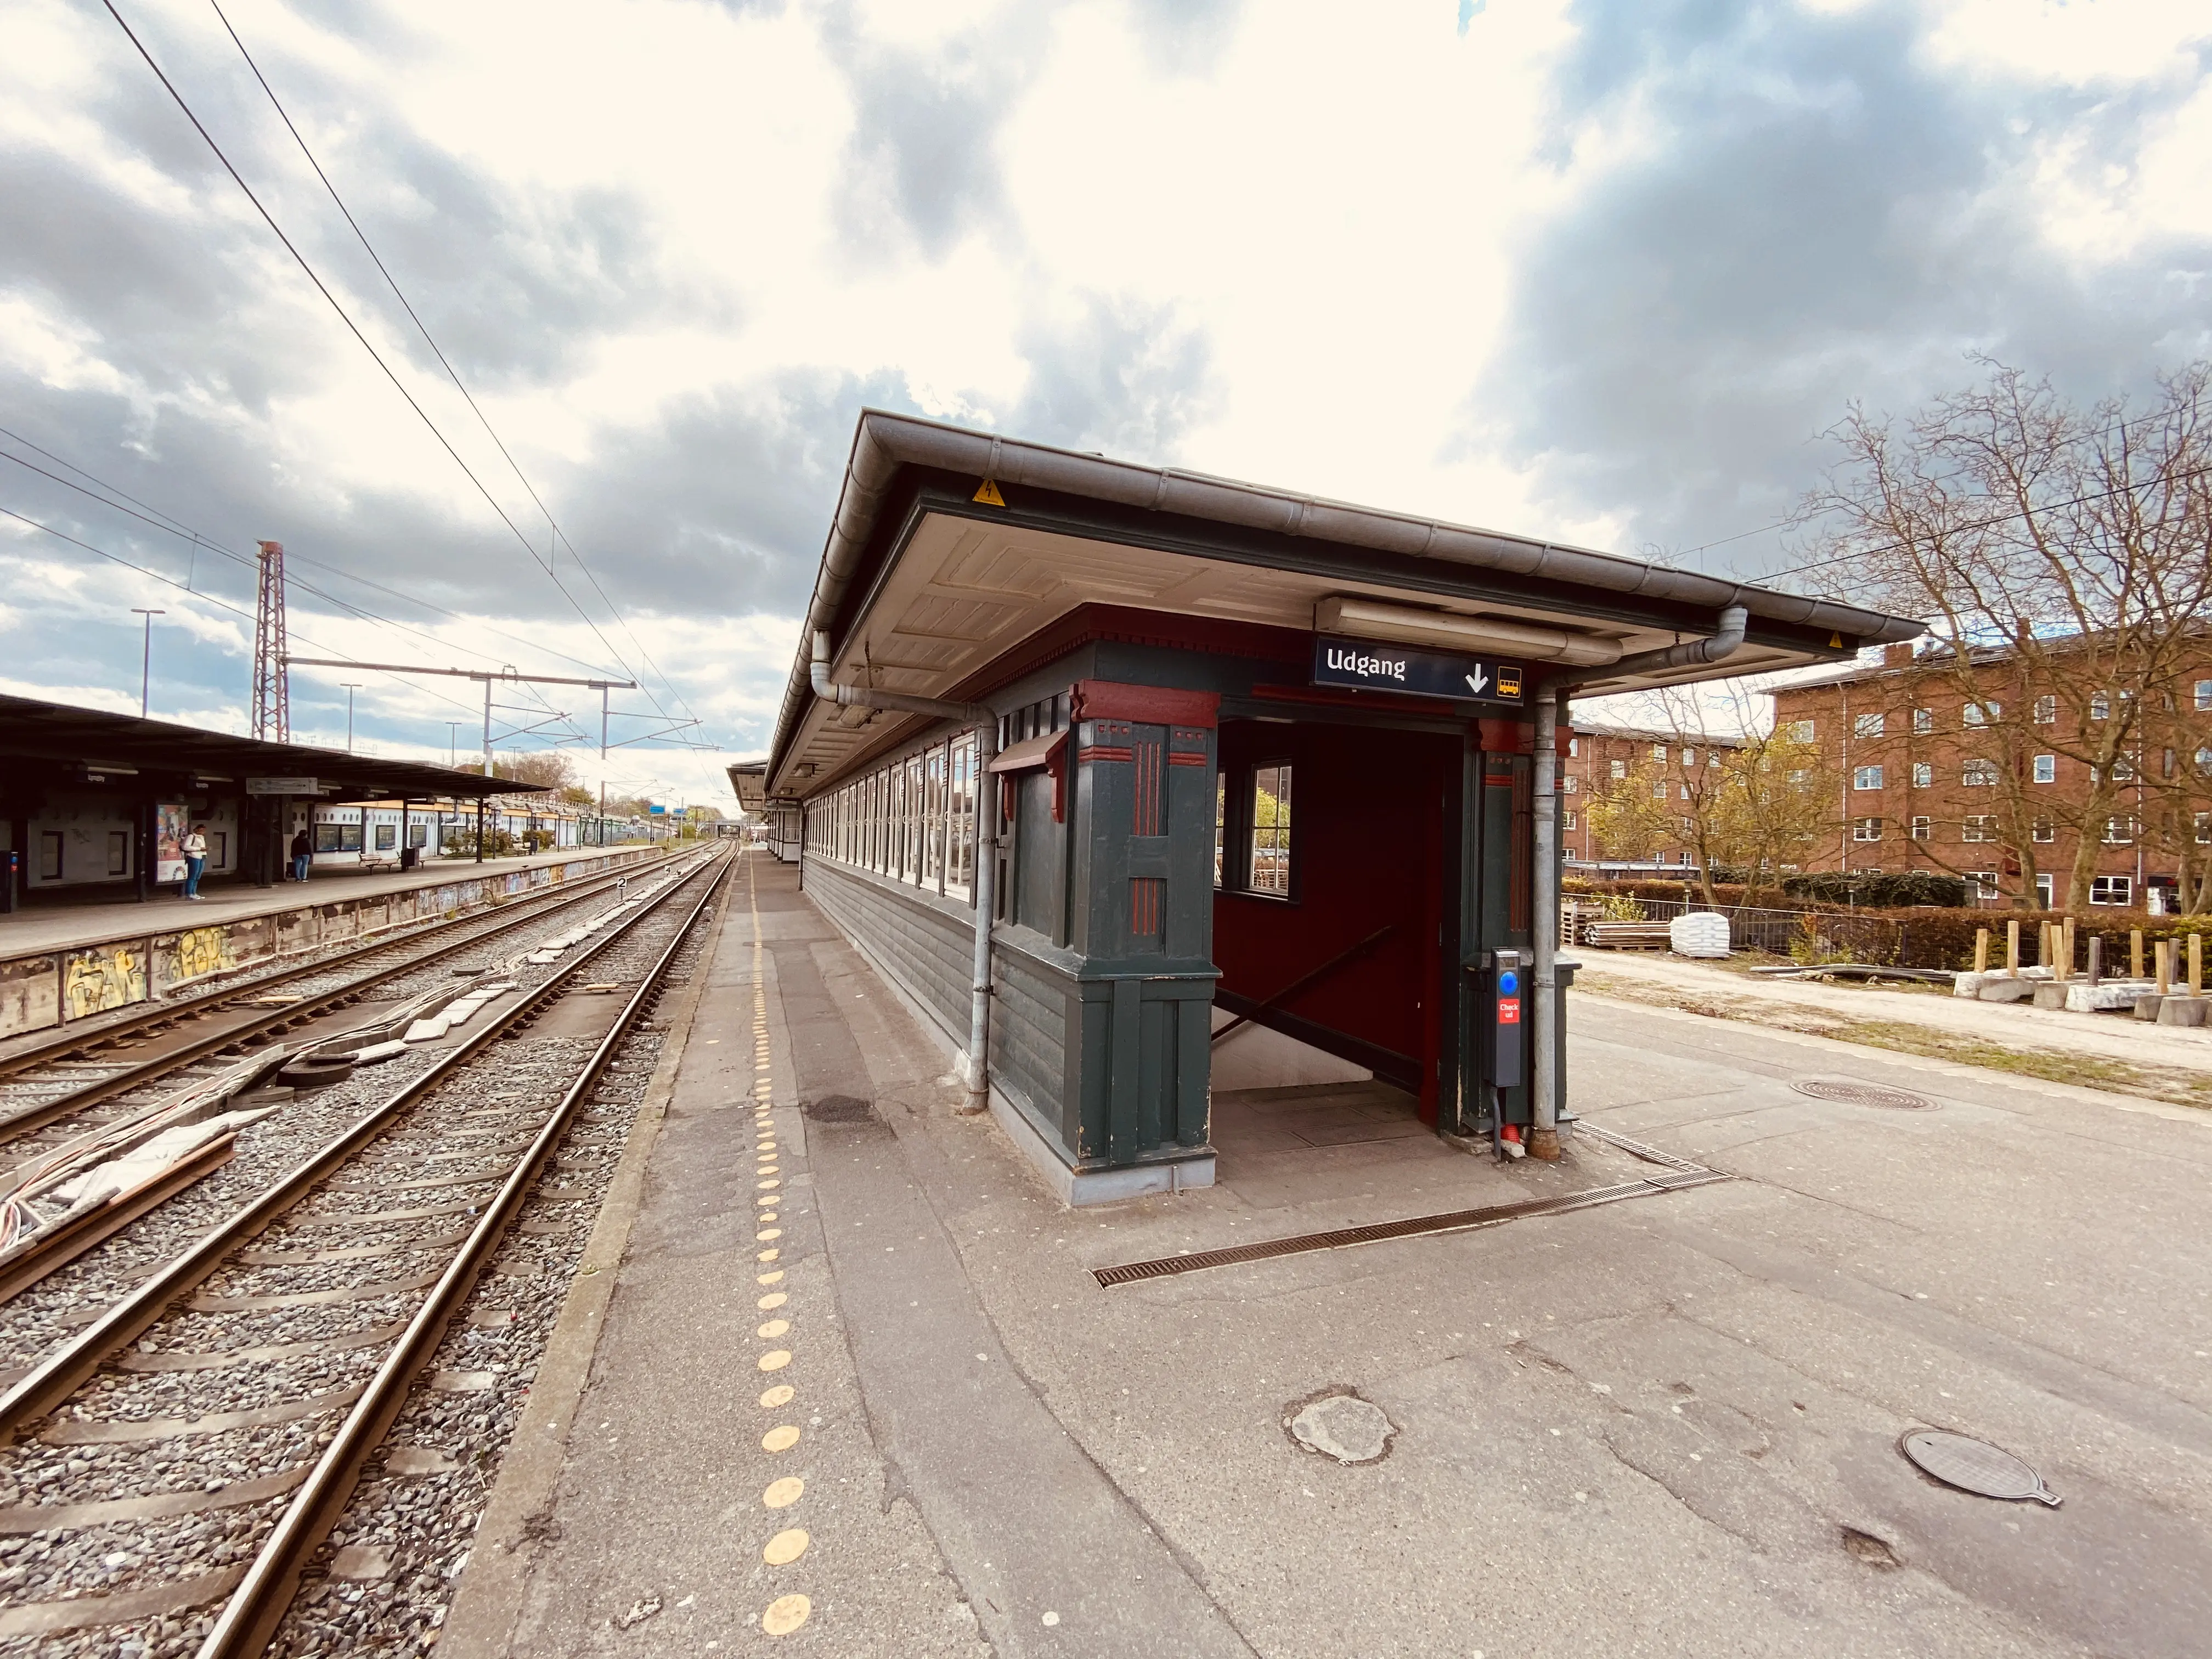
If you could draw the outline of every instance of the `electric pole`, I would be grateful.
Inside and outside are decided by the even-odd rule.
[[[261,540],[252,706],[252,732],[254,738],[278,742],[289,742],[289,650],[282,544]]]
[[[166,614],[165,610],[133,608],[132,613],[144,617],[144,638],[142,653],[142,685],[141,719],[148,716],[150,676],[150,631],[153,617]]]

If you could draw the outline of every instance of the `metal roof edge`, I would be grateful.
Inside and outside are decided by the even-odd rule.
[[[1864,642],[1891,642],[1916,637],[1926,631],[1921,622],[1678,569],[1631,557],[1353,504],[1174,468],[1153,467],[874,408],[864,408],[858,417],[851,451],[769,751],[769,783],[779,781],[810,691],[808,643],[816,629],[830,627],[900,465],[912,465],[1253,529],[1458,563],[1714,610],[1739,603],[1757,618],[1850,635]]]

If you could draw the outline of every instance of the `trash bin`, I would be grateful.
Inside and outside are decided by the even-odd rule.
[[[421,849],[410,846],[400,849],[399,868],[404,872],[417,868]]]

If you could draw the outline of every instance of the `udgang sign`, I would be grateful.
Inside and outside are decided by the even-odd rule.
[[[1312,678],[1315,684],[1369,689],[1454,700],[1495,702],[1516,707],[1523,706],[1523,667],[1459,653],[1442,652],[1376,641],[1317,635]]]

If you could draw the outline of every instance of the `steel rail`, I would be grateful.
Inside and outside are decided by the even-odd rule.
[[[198,1659],[243,1659],[261,1654],[289,1609],[307,1559],[337,1522],[356,1488],[362,1464],[380,1443],[406,1402],[417,1371],[432,1358],[450,1320],[464,1303],[538,1176],[640,1015],[660,994],[663,978],[700,918],[714,899],[737,861],[725,859],[723,869],[700,896],[509,1175],[343,1421],[227,1602],[198,1651]]]
[[[721,860],[715,860],[669,885],[625,922],[582,950],[574,960],[494,1017],[456,1048],[349,1127],[119,1300],[81,1333],[40,1361],[0,1398],[0,1437],[13,1440],[22,1427],[55,1411],[99,1370],[106,1358],[156,1323],[173,1302],[212,1275],[234,1248],[258,1235],[383,1133],[393,1120],[519,1021],[555,1000],[574,973],[613,945]]]
[[[0,1146],[4,1146],[58,1120],[159,1079],[212,1054],[275,1034],[359,997],[363,992],[577,903],[635,874],[629,872],[593,881],[520,915],[495,915],[492,925],[460,938],[442,941],[428,951],[237,1024],[186,1041],[180,1048],[52,1097],[0,1121]],[[212,1014],[223,1003],[266,993],[267,987],[314,974],[341,970],[349,957],[339,956],[172,1006],[167,1015],[147,1015],[144,1029]],[[484,918],[459,917],[404,939],[371,946],[356,956],[397,946]],[[98,1042],[107,1036],[104,1031],[74,1047]],[[663,861],[643,867],[655,870],[667,867]],[[51,1054],[64,1053],[70,1045],[58,1045]]]

